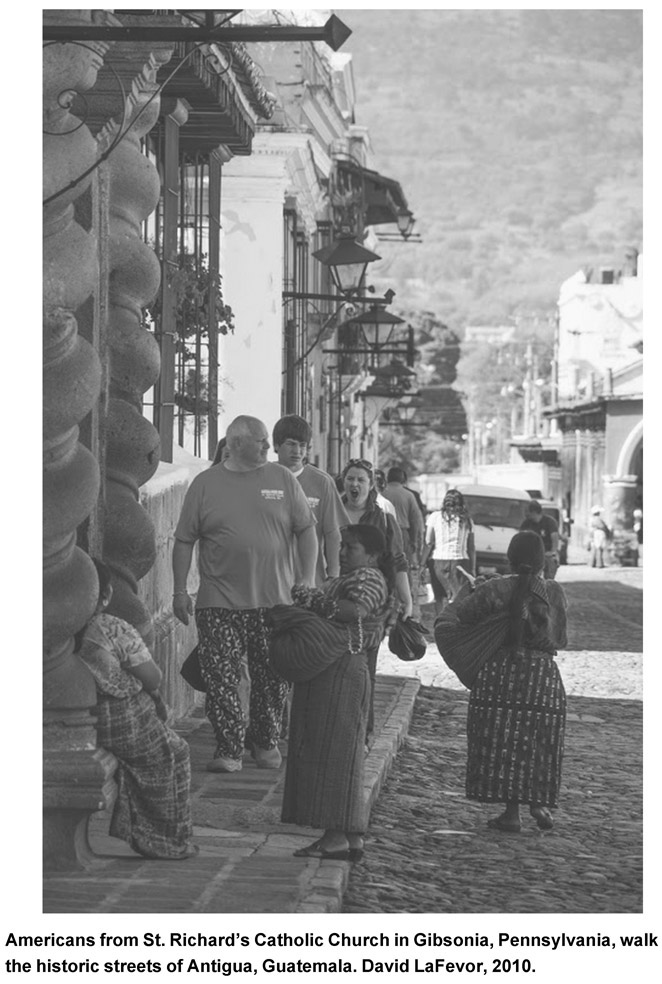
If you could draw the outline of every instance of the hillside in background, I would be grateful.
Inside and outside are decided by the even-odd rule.
[[[396,307],[431,311],[460,334],[466,324],[498,324],[531,312],[549,313],[555,304],[561,282],[581,267],[619,266],[626,246],[642,247],[641,163],[642,14],[633,10],[337,10],[353,33],[344,48],[352,54],[357,96],[357,123],[369,127],[377,170],[401,182],[423,240],[422,245],[379,243],[383,261],[375,266],[372,278],[379,289],[390,286],[397,291]]]

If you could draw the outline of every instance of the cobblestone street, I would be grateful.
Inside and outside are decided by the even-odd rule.
[[[519,837],[487,830],[485,820],[498,812],[498,807],[467,801],[464,796],[465,728],[468,693],[441,661],[434,645],[418,664],[402,664],[383,647],[378,670],[390,674],[416,674],[422,681],[406,743],[374,809],[364,859],[353,868],[344,902],[344,912],[558,913],[637,912],[642,911],[642,569],[619,568],[596,570],[572,564],[558,572],[569,598],[569,647],[558,660],[569,697],[563,784],[553,832],[541,833],[527,816]],[[426,605],[425,620],[430,625],[434,614]]]

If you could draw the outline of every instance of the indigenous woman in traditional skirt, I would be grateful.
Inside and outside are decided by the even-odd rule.
[[[558,806],[567,701],[562,680],[554,658],[557,650],[566,646],[566,597],[557,581],[543,579],[544,547],[541,537],[531,530],[515,534],[507,550],[513,576],[492,578],[476,586],[474,592],[456,606],[458,623],[472,624],[497,613],[508,612],[511,618],[505,644],[480,669],[470,692],[467,726],[468,746],[466,794],[469,799],[505,803],[505,812],[487,822],[490,828],[513,833],[521,832],[520,804],[527,804],[540,830],[552,829],[553,821],[549,808]]]
[[[112,752],[118,760],[117,778],[118,790],[110,826],[110,835],[124,840],[143,857],[154,859],[184,859],[197,854],[197,847],[191,844],[192,830],[190,810],[190,764],[188,744],[164,723],[167,712],[158,692],[161,674],[137,630],[126,621],[103,612],[111,600],[112,590],[109,568],[95,560],[101,593],[95,614],[80,635],[78,654],[93,673],[97,689],[97,738],[100,746]]]
[[[340,555],[341,577],[330,580],[322,590],[294,586],[292,593],[295,604],[347,626],[347,651],[311,680],[294,684],[281,821],[325,830],[324,836],[310,845],[293,853],[298,856],[358,861],[363,853],[363,836],[368,820],[363,799],[364,747],[370,699],[370,680],[366,652],[373,642],[372,636],[381,638],[382,628],[380,621],[388,610],[389,595],[385,579],[378,566],[378,560],[385,550],[385,539],[380,530],[367,524],[357,524],[343,528]],[[363,619],[368,619],[373,628],[369,630]]]

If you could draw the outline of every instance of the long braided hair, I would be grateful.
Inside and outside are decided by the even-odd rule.
[[[455,517],[460,518],[463,522],[468,523],[470,519],[469,515],[462,493],[455,489],[449,489],[445,494],[442,504],[441,509],[442,516],[449,520]]]
[[[528,636],[543,630],[549,625],[550,611],[548,603],[538,595],[532,592],[532,584],[535,577],[539,576],[544,566],[544,544],[541,536],[532,529],[516,533],[510,542],[507,553],[513,573],[517,575],[517,580],[510,604],[510,624],[508,642],[514,648],[521,646],[524,641],[526,629]]]

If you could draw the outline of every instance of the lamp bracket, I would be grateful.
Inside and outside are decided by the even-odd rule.
[[[234,41],[249,42],[324,41],[336,52],[353,32],[340,19],[333,15],[321,27],[305,27],[286,25],[246,25],[190,28],[183,25],[171,26],[107,26],[99,24],[58,26],[45,24],[43,31],[43,41],[58,41],[64,43],[78,41],[179,42],[210,42],[225,43]]]
[[[346,303],[354,304],[389,305],[396,293],[391,290],[386,291],[384,297],[374,296],[352,295],[345,296],[336,294],[307,293],[287,290],[282,292],[282,298],[285,300],[310,300],[333,301],[339,304]]]

